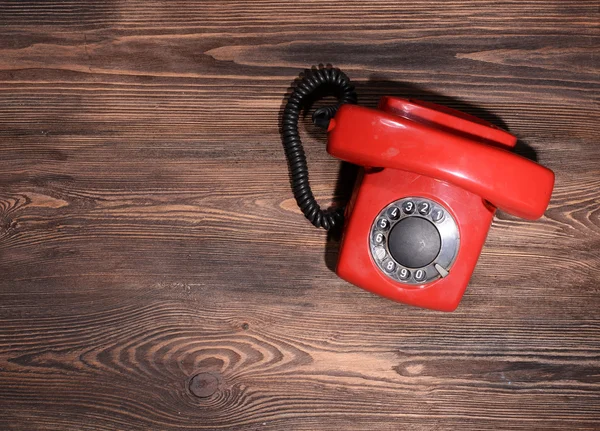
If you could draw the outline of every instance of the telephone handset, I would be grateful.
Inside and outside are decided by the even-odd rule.
[[[399,302],[442,311],[453,311],[459,304],[475,266],[489,230],[496,208],[519,217],[532,220],[541,217],[548,206],[554,183],[554,175],[551,170],[511,152],[517,140],[514,136],[481,119],[449,108],[426,102],[385,96],[381,99],[377,110],[355,105],[356,95],[346,76],[336,68],[322,68],[308,71],[288,100],[283,117],[283,142],[290,167],[294,192],[298,205],[314,225],[328,229],[338,226],[342,220],[342,212],[321,210],[310,191],[306,161],[297,129],[298,117],[307,98],[321,87],[335,90],[341,105],[316,110],[312,121],[328,130],[327,152],[333,156],[362,167],[349,204],[345,210],[343,232],[336,272],[341,278],[364,289]]]

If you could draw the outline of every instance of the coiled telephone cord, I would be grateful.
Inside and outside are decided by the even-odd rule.
[[[314,68],[307,71],[294,90],[288,100],[284,110],[282,122],[282,140],[290,171],[293,192],[298,205],[308,220],[315,226],[330,230],[343,222],[344,207],[330,210],[323,210],[316,201],[309,184],[308,170],[305,153],[298,130],[298,121],[304,107],[318,91],[322,91],[326,94],[333,94],[337,97],[339,102],[335,105],[318,109],[313,113],[312,120],[315,125],[327,129],[330,119],[334,117],[339,107],[344,103],[357,104],[357,95],[347,76],[337,68]]]

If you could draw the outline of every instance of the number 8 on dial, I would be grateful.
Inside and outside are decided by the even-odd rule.
[[[393,272],[395,270],[396,266],[395,262],[391,260],[390,260],[385,263],[385,270],[389,272]]]

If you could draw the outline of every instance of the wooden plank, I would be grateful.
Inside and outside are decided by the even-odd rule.
[[[126,2],[114,1],[0,1],[0,428],[19,430],[345,429],[588,430],[600,428],[600,299],[600,146],[598,142],[598,5],[596,1],[467,1],[398,3],[394,1],[229,1]],[[278,126],[285,95],[293,79],[306,66],[329,62],[344,69],[356,84],[361,105],[374,106],[380,96],[389,94],[421,98],[464,110],[509,129],[519,137],[518,151],[555,170],[557,181],[550,208],[540,221],[527,222],[499,212],[462,305],[452,315],[411,308],[376,297],[342,281],[332,272],[339,243],[311,226],[300,214],[291,195]],[[353,175],[325,153],[325,137],[305,122],[303,127],[314,191],[325,204],[346,200]]]

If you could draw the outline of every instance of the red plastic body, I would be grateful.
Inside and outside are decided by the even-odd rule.
[[[542,216],[549,202],[554,182],[554,172],[509,151],[517,143],[514,136],[478,118],[434,104],[389,97],[383,97],[378,110],[352,105],[343,105],[330,124],[327,151],[335,157],[367,168],[361,173],[346,213],[346,220],[336,272],[342,278],[360,287],[396,301],[436,310],[451,311],[457,307],[469,281],[486,238],[496,208],[527,219],[535,219]],[[448,209],[458,224],[460,239],[458,254],[448,276],[420,286],[410,285],[394,281],[383,274],[371,259],[368,242],[371,227],[379,212],[391,202],[409,196],[421,196],[438,202]]]

